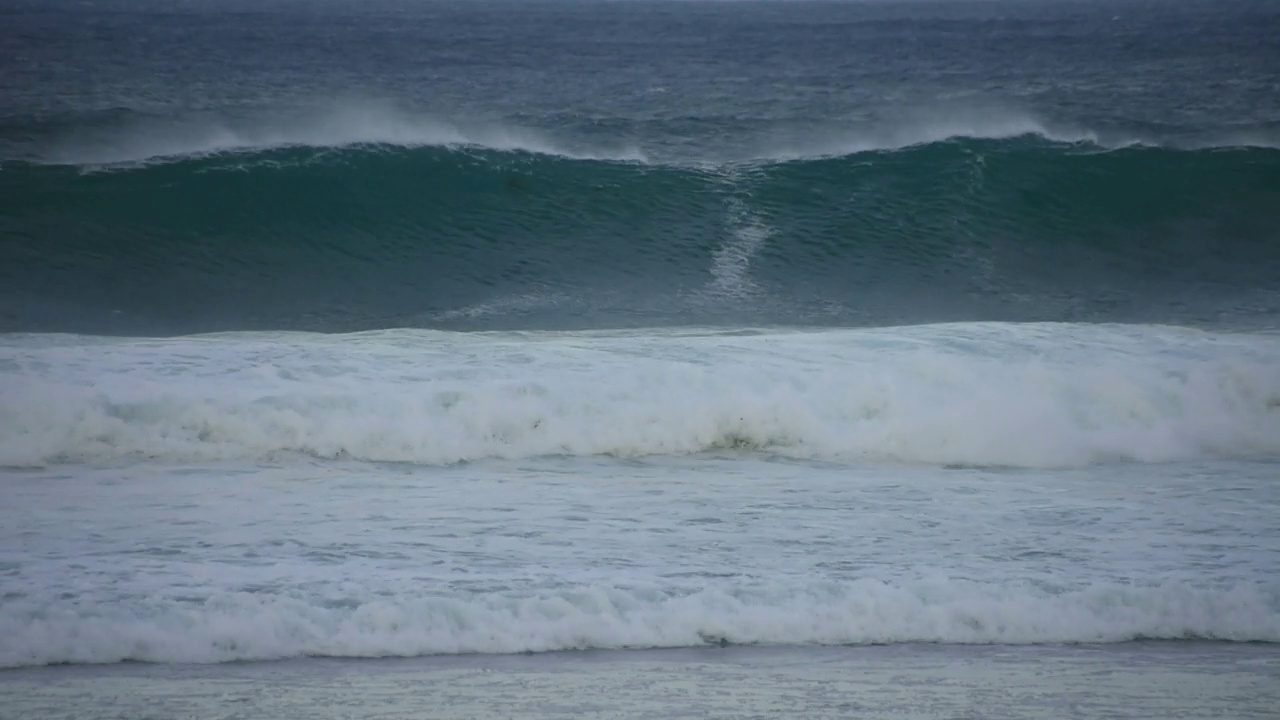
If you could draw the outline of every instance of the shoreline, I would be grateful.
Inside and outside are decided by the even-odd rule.
[[[18,668],[0,671],[0,703],[22,717],[378,718],[569,717],[821,717],[844,716],[900,718],[985,717],[1268,718],[1280,702],[1280,644],[1145,641],[1102,645],[1001,645],[755,646],[646,650],[594,650],[512,655],[466,655],[373,659],[323,658],[204,665],[135,663]]]

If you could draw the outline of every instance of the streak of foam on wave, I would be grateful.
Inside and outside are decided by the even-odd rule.
[[[633,139],[583,145],[552,136],[548,131],[501,122],[459,118],[406,110],[391,103],[363,101],[323,107],[302,112],[267,114],[237,119],[212,116],[173,117],[139,117],[102,126],[76,127],[34,155],[41,164],[71,165],[95,168],[165,162],[227,154],[247,154],[287,148],[339,148],[363,146],[414,147],[473,147],[501,151],[518,151],[583,160],[619,161],[710,168],[844,156],[908,148],[959,139],[996,140],[1031,137],[1063,145],[1090,145],[1107,151],[1138,145],[1192,149],[1223,147],[1279,147],[1272,131],[1230,131],[1214,137],[1182,141],[1163,141],[1138,134],[1106,133],[1051,121],[1021,111],[940,106],[924,110],[904,110],[876,120],[805,128],[796,135],[777,128],[762,138],[741,138],[733,144],[748,151],[714,151],[712,141],[704,154],[665,150],[659,138],[638,145]]]

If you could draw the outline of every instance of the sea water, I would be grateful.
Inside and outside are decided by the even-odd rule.
[[[5,445],[3,664],[11,668],[70,663],[160,662],[159,673],[8,677],[8,695],[84,713],[79,702],[116,686],[174,714],[191,713],[189,685],[232,682],[216,670],[164,671],[163,666],[253,660],[462,656],[606,649],[812,647],[783,658],[802,679],[845,673],[905,673],[913,684],[974,672],[975,693],[1010,680],[985,645],[1059,648],[1020,660],[1117,671],[1135,661],[1149,673],[1127,683],[1172,682],[1164,673],[1226,673],[1225,688],[1275,677],[1277,657],[1270,649],[1225,650],[1210,641],[1280,641],[1275,578],[1280,337],[1127,326],[973,324],[866,330],[457,333],[394,331],[345,336],[242,334],[156,340],[12,335],[6,342]],[[661,702],[682,675],[736,688],[713,710],[769,714],[779,698],[744,700],[780,655],[647,657]],[[351,668],[357,686],[338,706],[374,696],[402,711],[424,712],[413,688],[449,672],[459,717],[493,712],[472,664],[393,668],[407,686],[381,687],[382,666]],[[501,671],[538,674],[541,690],[501,701],[538,713],[586,673],[604,673],[591,686],[632,683],[630,661],[608,656],[586,669],[553,654],[549,666],[497,664]],[[1198,689],[1193,709],[1262,712],[1275,694],[1207,700]],[[812,713],[885,692],[868,687],[826,689],[805,708]],[[1023,693],[1052,692],[1080,703],[1089,683],[1023,678]],[[330,669],[289,664],[256,682],[318,682]],[[609,698],[576,689],[566,714],[584,712]],[[924,713],[917,695],[897,695],[883,708]],[[281,706],[280,713],[308,715],[310,690]],[[887,656],[866,646],[928,647],[948,648]],[[1071,646],[1119,643],[1100,660]],[[990,711],[1015,718],[1029,712],[1020,700]],[[865,648],[870,656],[824,654],[823,646]],[[1187,643],[1179,655],[1143,644],[1153,640]],[[79,693],[50,696],[49,682],[73,682]],[[953,696],[938,700],[953,713],[970,701]]]
[[[5,3],[1,34],[15,51],[0,85],[0,698],[14,717],[458,717],[519,716],[1268,717],[1280,699],[1280,212],[1275,9],[1249,2],[488,3],[307,1],[260,3]]]

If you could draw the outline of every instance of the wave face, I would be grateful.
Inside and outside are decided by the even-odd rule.
[[[1074,590],[1053,590],[1020,583],[1005,586],[942,579],[897,583],[875,580],[777,585],[770,587],[716,587],[690,592],[596,586],[532,593],[500,593],[477,597],[417,595],[368,597],[336,603],[290,594],[224,593],[199,601],[158,598],[124,607],[79,608],[57,601],[51,606],[9,602],[0,623],[7,640],[0,652],[0,667],[130,661],[169,662],[221,662],[315,656],[340,657],[385,657],[467,653],[509,653],[585,649],[688,647],[709,644],[855,644],[921,642],[960,644],[1104,643],[1143,639],[1191,639],[1280,642],[1280,599],[1266,589],[1247,584],[1216,591],[1176,584],[1153,586],[1101,583]]]
[[[399,331],[346,336],[250,334],[157,340],[119,340],[49,336],[9,336],[0,353],[0,467],[68,463],[262,461],[291,456],[442,465],[493,458],[518,459],[548,456],[644,456],[747,450],[799,459],[977,466],[1066,467],[1125,461],[1156,462],[1218,458],[1280,458],[1280,337],[1135,326],[968,324],[822,332],[470,333]]]
[[[402,144],[451,137],[406,138],[386,130],[390,144],[240,148],[97,167],[11,160],[0,171],[0,330],[146,334],[265,329],[347,331],[406,326],[457,329],[569,328],[704,323],[886,324],[964,320],[1134,321],[1240,325],[1273,324],[1280,302],[1280,150],[1263,147],[1193,149],[1065,143],[1034,135],[1000,138],[952,138],[892,149],[853,148],[852,154],[699,166],[556,153],[556,148],[512,140],[499,146]]]

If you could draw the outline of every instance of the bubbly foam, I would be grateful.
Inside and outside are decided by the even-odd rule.
[[[1118,461],[1165,461],[1202,457],[1280,457],[1280,337],[1132,326],[967,324],[859,331],[743,333],[686,332],[477,334],[401,331],[340,336],[248,334],[149,340],[10,335],[0,348],[0,465],[17,466],[130,459],[241,460],[298,452],[324,458],[447,464],[480,459],[570,455],[641,456],[742,448],[802,458],[1043,467]]]
[[[1024,585],[998,586],[941,578],[893,585],[876,580],[747,588],[710,588],[682,595],[653,589],[586,586],[526,595],[369,597],[335,606],[307,596],[225,592],[202,600],[141,599],[110,605],[6,602],[0,623],[6,641],[0,648],[0,668],[58,663],[161,662],[216,662],[277,659],[302,656],[377,657],[467,653],[516,653],[578,649],[683,647],[710,644],[856,644],[922,642],[968,644],[1099,643],[1147,639],[1203,639],[1280,642],[1280,604],[1265,590],[1250,584],[1215,590],[1186,587],[1102,584],[1056,593]]]

